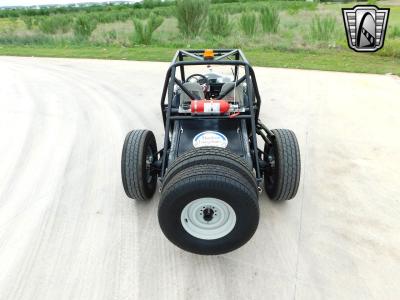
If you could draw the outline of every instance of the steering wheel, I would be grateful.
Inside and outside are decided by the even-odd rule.
[[[205,76],[201,74],[191,74],[186,80],[186,82],[190,82],[191,79],[196,79],[196,82],[201,85],[203,86],[203,90],[206,91],[208,91],[209,85],[209,79]]]

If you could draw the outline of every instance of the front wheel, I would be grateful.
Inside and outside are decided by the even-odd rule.
[[[157,173],[153,170],[152,165],[155,160],[157,160],[157,147],[154,135],[150,130],[133,130],[127,134],[123,148],[121,162],[121,170],[122,180],[125,192],[128,197],[138,200],[146,200],[151,198],[156,190],[157,178]]]
[[[301,168],[300,153],[298,142],[296,137],[293,131],[285,129],[275,129],[271,132],[275,135],[272,138],[272,145],[265,144],[264,153],[264,159],[267,163],[267,167],[264,174],[264,179],[265,189],[267,194],[271,200],[280,201],[293,199],[297,192],[299,185]]]

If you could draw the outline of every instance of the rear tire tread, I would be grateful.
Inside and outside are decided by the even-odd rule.
[[[176,245],[184,250],[199,254],[208,255],[222,254],[236,249],[240,247],[250,240],[257,228],[259,220],[259,209],[257,189],[248,184],[248,180],[236,171],[224,166],[213,164],[203,164],[190,166],[176,173],[172,179],[162,187],[162,193],[158,209],[158,213],[161,229],[169,240]],[[181,236],[183,228],[170,227],[171,218],[178,218],[181,216],[173,216],[167,213],[172,210],[175,205],[176,197],[183,199],[181,195],[188,195],[200,190],[205,191],[209,190],[214,191],[220,189],[225,190],[234,190],[236,194],[243,198],[239,202],[245,201],[246,208],[250,214],[240,215],[247,226],[234,227],[234,231],[221,238],[214,241],[200,240],[194,237],[189,238],[197,241],[190,242],[185,238]],[[221,197],[221,200],[225,201],[227,200]],[[239,209],[236,213],[241,213]],[[188,233],[182,233],[188,235]]]
[[[257,188],[257,184],[253,173],[249,166],[241,157],[230,151],[222,148],[214,147],[200,147],[188,151],[180,156],[168,167],[166,175],[164,179],[163,185],[167,185],[168,181],[181,171],[191,166],[209,164],[224,166],[234,170],[246,178],[249,184]]]

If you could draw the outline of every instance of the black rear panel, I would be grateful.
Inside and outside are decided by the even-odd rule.
[[[200,119],[196,120],[183,120],[179,121],[178,126],[175,127],[176,141],[177,146],[173,150],[175,153],[169,158],[176,157],[187,151],[194,148],[193,139],[200,133],[208,131],[214,131],[223,134],[226,138],[228,142],[226,148],[237,154],[247,160],[249,159],[248,141],[244,141],[247,139],[247,132],[244,126],[245,123],[238,119],[219,120],[215,119]]]

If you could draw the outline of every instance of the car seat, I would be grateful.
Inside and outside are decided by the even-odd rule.
[[[234,102],[234,101],[240,105],[241,106],[242,106],[248,101],[245,101],[245,97],[242,84],[234,88],[226,95],[223,98],[229,102]],[[224,84],[221,89],[220,94],[221,95],[225,94],[225,93],[235,85],[235,82],[227,82],[229,83],[224,83]]]
[[[202,86],[199,84],[195,82],[187,82],[182,85],[195,96],[199,99],[204,99],[205,97]],[[185,92],[181,90],[179,94],[180,96],[180,105],[182,105],[186,103],[190,103],[191,99],[190,98]]]

